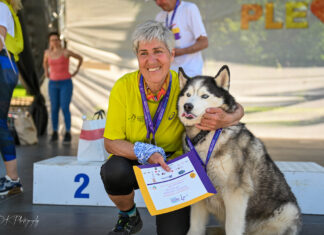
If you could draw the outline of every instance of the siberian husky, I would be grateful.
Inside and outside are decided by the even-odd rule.
[[[223,128],[206,168],[209,177],[217,191],[215,195],[193,205],[191,211],[189,235],[204,235],[209,213],[213,214],[224,227],[226,235],[297,235],[301,226],[301,217],[300,210],[295,197],[281,172],[270,157],[263,143],[250,132],[244,124],[240,123],[234,126]],[[180,67],[179,76],[181,90],[178,100],[178,114],[181,121],[185,126],[186,134],[192,141],[194,146],[202,161],[206,161],[207,152],[215,131],[202,131],[196,128],[195,124],[200,122],[202,116],[208,107],[219,107],[228,112],[234,112],[237,107],[235,100],[229,93],[230,75],[228,66],[224,65],[215,77],[204,76],[188,77]],[[185,152],[189,151],[188,143],[183,137],[183,145]]]

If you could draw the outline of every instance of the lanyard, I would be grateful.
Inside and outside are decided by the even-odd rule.
[[[171,31],[172,29],[172,25],[177,9],[180,4],[180,0],[177,0],[175,8],[171,17],[171,20],[169,25],[168,22],[168,14],[167,12],[166,23],[166,27],[170,29]]]
[[[190,149],[195,151],[195,152],[198,156],[200,161],[206,170],[207,170],[207,165],[210,159],[211,155],[212,152],[219,137],[221,132],[222,132],[222,128],[216,130],[212,140],[210,144],[206,160],[206,163],[203,162],[196,151],[188,136],[186,136],[186,138],[188,145]]]
[[[140,84],[139,86],[141,95],[144,114],[144,117],[147,130],[147,134],[146,138],[150,140],[150,135],[152,132],[153,138],[154,143],[155,141],[155,134],[160,124],[164,114],[168,101],[170,95],[172,80],[172,75],[170,72],[170,79],[168,89],[166,95],[160,101],[159,105],[152,121],[147,101],[145,94],[143,78],[141,74],[140,80]]]

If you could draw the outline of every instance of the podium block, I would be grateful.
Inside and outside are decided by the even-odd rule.
[[[101,165],[105,162],[81,162],[77,160],[77,157],[65,156],[59,156],[34,163],[33,194],[33,204],[73,205],[105,206],[115,206],[108,196],[105,190],[101,179],[100,172]],[[138,207],[146,207],[140,191],[136,189],[135,194],[135,202]]]
[[[84,162],[78,161],[76,157],[66,156],[59,156],[34,163],[33,200],[34,204],[72,205],[107,206],[114,206],[105,191],[100,175],[100,171],[101,165],[105,162]],[[324,194],[324,167],[312,162],[287,162],[275,161],[276,164],[284,174],[287,181],[296,197],[303,214],[315,214],[324,215],[324,203],[321,201]],[[139,190],[135,190],[135,202],[138,207],[147,207]]]
[[[287,162],[275,161],[276,164],[284,174],[287,181],[292,190],[296,197],[302,213],[305,214],[324,215],[324,205],[323,201],[324,189],[324,167],[321,166],[313,162]]]

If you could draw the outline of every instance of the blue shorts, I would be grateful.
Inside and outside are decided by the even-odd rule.
[[[0,151],[4,161],[10,161],[16,159],[15,145],[14,140],[8,128],[7,121],[8,114],[13,91],[18,81],[18,72],[17,65],[12,58],[13,65],[17,73],[15,73],[7,56],[3,49],[0,53],[0,95],[1,93],[0,100]]]

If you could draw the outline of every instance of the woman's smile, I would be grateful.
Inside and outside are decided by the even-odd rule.
[[[170,66],[174,58],[174,51],[170,52],[164,43],[155,39],[151,41],[140,42],[138,48],[137,57],[139,65],[139,69],[144,78],[145,81],[151,90],[156,91],[160,90],[164,82],[168,75]]]
[[[148,68],[149,73],[150,72],[154,72],[159,70],[160,68],[161,67],[157,67],[153,68]]]

